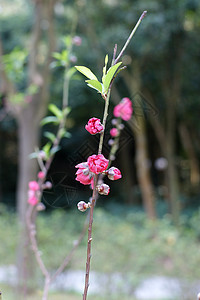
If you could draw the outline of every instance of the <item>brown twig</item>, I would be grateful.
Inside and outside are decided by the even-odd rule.
[[[98,175],[95,175],[94,180],[94,185],[93,189],[92,200],[90,209],[90,213],[88,230],[88,234],[87,249],[87,255],[86,266],[85,281],[85,285],[83,297],[83,300],[85,300],[87,299],[87,295],[89,284],[90,265],[91,255],[91,251],[92,233],[93,215],[95,203],[96,201],[96,193],[97,195],[96,187],[98,178]]]

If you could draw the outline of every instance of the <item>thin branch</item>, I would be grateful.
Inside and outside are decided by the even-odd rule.
[[[115,65],[116,64],[123,54],[129,43],[136,31],[141,22],[145,16],[147,12],[148,11],[144,11],[140,17],[134,28],[131,33],[127,40],[118,56],[115,61]]]
[[[86,216],[86,220],[83,228],[82,231],[79,236],[78,240],[76,240],[74,245],[70,252],[65,258],[60,266],[54,274],[51,279],[51,282],[54,281],[57,276],[63,272],[63,271],[71,260],[72,257],[75,251],[82,241],[85,235],[88,225],[87,217]]]
[[[41,257],[37,242],[36,235],[36,228],[35,224],[31,221],[33,212],[34,211],[34,207],[30,206],[29,207],[26,215],[26,219],[29,233],[30,240],[31,242],[31,246],[36,258],[38,264],[42,272],[45,277],[49,277],[49,273]]]

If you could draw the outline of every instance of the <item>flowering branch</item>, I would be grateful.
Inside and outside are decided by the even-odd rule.
[[[78,210],[83,211],[90,207],[90,215],[88,231],[87,254],[86,264],[85,283],[83,298],[83,300],[86,300],[89,286],[89,279],[91,255],[92,229],[94,208],[98,193],[104,195],[108,195],[110,188],[109,186],[103,183],[98,184],[98,179],[105,175],[107,175],[109,179],[116,180],[121,178],[121,171],[114,167],[108,169],[109,161],[102,154],[104,134],[108,113],[109,102],[112,83],[118,73],[118,69],[122,62],[117,62],[123,54],[140,23],[146,13],[146,10],[141,16],[126,42],[120,53],[116,59],[117,45],[115,45],[111,67],[107,70],[108,56],[105,57],[105,64],[103,71],[102,83],[98,81],[97,77],[93,74],[91,70],[83,66],[76,66],[77,70],[83,74],[89,79],[85,81],[90,87],[98,91],[102,96],[105,101],[103,119],[103,123],[101,124],[99,119],[95,118],[90,119],[85,129],[92,134],[100,133],[100,138],[98,150],[98,155],[93,155],[87,158],[87,162],[80,163],[75,167],[78,168],[76,180],[85,185],[91,184],[93,189],[92,198],[91,202],[88,204],[82,201],[78,203]],[[130,109],[130,101],[128,98],[124,98],[120,104],[116,107],[115,116],[127,120],[131,117],[132,111],[132,105]],[[117,147],[114,147],[111,155],[117,151]],[[116,139],[115,146],[118,146],[119,139]]]
[[[44,146],[42,151],[36,151],[36,153],[31,154],[31,158],[36,157],[41,170],[38,174],[38,181],[33,181],[29,182],[29,186],[28,201],[29,205],[26,216],[27,228],[28,228],[31,246],[40,269],[45,278],[45,282],[43,292],[43,300],[47,300],[50,285],[53,280],[61,273],[70,261],[73,254],[76,249],[81,242],[87,229],[87,224],[86,222],[79,237],[69,254],[65,258],[54,274],[52,276],[45,265],[40,253],[36,235],[36,218],[37,212],[45,209],[44,205],[41,202],[41,197],[44,189],[53,187],[52,186],[51,182],[46,181],[46,177],[56,153],[59,149],[59,145],[62,138],[67,137],[65,126],[67,116],[70,111],[68,107],[69,81],[75,70],[69,66],[70,56],[73,43],[80,46],[81,40],[77,35],[70,43],[69,46],[66,42],[67,49],[61,53],[54,53],[54,57],[57,59],[56,66],[63,65],[63,57],[69,57],[64,62],[65,71],[63,87],[63,93],[62,110],[60,110],[54,105],[50,103],[49,108],[55,116],[47,117],[42,120],[41,124],[44,125],[52,122],[58,124],[57,135],[48,132],[46,136],[51,140]]]

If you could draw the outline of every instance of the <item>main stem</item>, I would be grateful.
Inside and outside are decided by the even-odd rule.
[[[91,251],[92,233],[93,215],[95,203],[96,195],[97,191],[96,190],[97,180],[98,175],[95,175],[94,180],[94,185],[92,199],[90,210],[89,224],[88,231],[88,236],[87,253],[86,269],[85,280],[85,285],[83,297],[83,300],[85,300],[87,299],[87,295],[89,284],[90,263],[91,257]]]
[[[98,175],[94,175],[94,181],[92,198],[90,210],[89,224],[88,231],[88,236],[87,253],[86,268],[85,281],[85,285],[83,297],[83,300],[86,300],[88,291],[89,283],[90,264],[91,258],[91,252],[92,232],[93,216],[95,203],[96,201],[97,192],[96,188],[98,180]],[[132,31],[124,46],[116,59],[115,58],[117,49],[117,45],[115,45],[113,57],[111,66],[115,65],[120,58],[123,54],[133,36],[142,20],[146,14],[148,12],[144,11],[133,30]],[[111,88],[112,82],[108,90],[106,97],[102,97],[105,99],[105,105],[103,118],[103,122],[104,130],[101,134],[99,144],[98,154],[101,154],[102,152],[104,136],[105,129],[108,112]]]

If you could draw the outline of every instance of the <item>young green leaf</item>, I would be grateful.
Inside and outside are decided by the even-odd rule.
[[[92,80],[98,80],[97,78],[90,69],[84,66],[75,66],[75,67],[77,70],[88,78]]]
[[[60,60],[62,55],[60,54],[62,53],[57,52],[53,52],[52,55],[52,57],[56,58],[54,59]]]
[[[105,65],[103,69],[102,83],[104,83],[104,80],[106,73],[108,61],[108,55],[106,55],[105,58]]]
[[[49,132],[44,132],[44,136],[48,138],[52,143],[55,141],[56,137],[53,133]]]
[[[97,80],[86,80],[87,85],[92,88],[100,92],[101,94],[102,92],[102,84]]]
[[[47,145],[46,143],[42,149],[45,153],[47,158],[49,157],[49,155],[52,143],[50,142],[47,143]]]
[[[61,119],[63,115],[61,110],[59,109],[58,108],[55,104],[49,104],[48,109],[59,119]]]
[[[62,115],[66,117],[69,113],[70,113],[71,109],[70,107],[65,107],[62,112],[64,114]]]
[[[49,123],[53,123],[57,125],[58,123],[59,125],[59,121],[57,117],[53,116],[47,116],[49,117],[45,117],[40,123],[42,127],[43,126]]]
[[[115,65],[109,68],[109,69],[105,76],[103,86],[104,84],[104,91],[107,92],[111,82],[117,70],[122,63],[123,62],[120,62]]]

